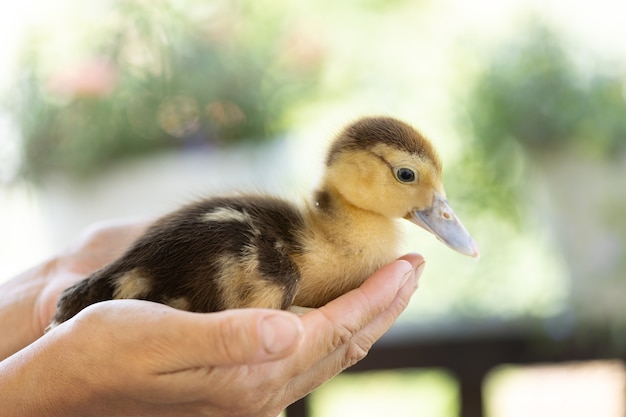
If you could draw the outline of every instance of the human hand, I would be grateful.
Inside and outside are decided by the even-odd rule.
[[[63,290],[82,278],[116,258],[148,227],[148,221],[128,220],[117,220],[115,221],[101,222],[87,229],[75,243],[54,257],[16,276],[0,285],[0,335],[0,361],[41,337],[56,309],[56,305],[60,294]]]
[[[56,306],[61,292],[86,276],[116,259],[143,233],[150,223],[146,220],[128,219],[116,219],[114,220],[101,221],[90,226],[66,249],[46,264],[44,273],[45,285],[41,290],[36,303],[34,314],[40,336],[48,325],[56,310]]]
[[[376,272],[359,288],[301,317],[282,311],[252,309],[203,314],[175,310],[163,305],[137,300],[108,301],[91,306],[7,360],[0,363],[0,402],[11,415],[63,415],[120,416],[135,415],[164,416],[239,416],[253,417],[275,416],[283,409],[347,367],[362,359],[376,340],[386,332],[406,306],[415,288],[423,267],[423,258],[418,255],[408,255]],[[32,400],[32,389],[37,391],[37,401]],[[8,383],[11,390],[1,388]]]

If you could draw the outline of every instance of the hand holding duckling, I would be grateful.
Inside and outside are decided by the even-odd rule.
[[[62,293],[51,327],[69,319],[88,305],[104,300],[133,298],[154,301],[191,312],[212,312],[236,308],[262,308],[287,309],[293,306],[316,308],[360,286],[368,276],[397,257],[399,235],[396,219],[406,219],[422,227],[459,252],[478,258],[478,247],[447,202],[441,178],[441,162],[431,143],[409,125],[392,117],[362,118],[346,127],[333,142],[328,152],[324,177],[312,200],[304,207],[270,196],[219,197],[206,199],[184,207],[158,220],[119,258]]]
[[[54,415],[125,416],[130,415],[175,416],[222,415],[253,417],[273,416],[342,370],[363,358],[374,342],[386,332],[406,306],[417,285],[424,261],[420,255],[407,255],[378,270],[357,289],[301,317],[278,310],[244,309],[207,314],[196,314],[141,300],[116,300],[99,303],[83,310],[73,319],[42,336],[43,326],[23,340],[20,330],[32,328],[40,316],[50,315],[58,286],[95,267],[129,243],[128,238],[142,231],[144,224],[129,222],[93,228],[66,252],[0,285],[0,333],[7,336],[0,339],[0,400],[4,414],[13,416]]]

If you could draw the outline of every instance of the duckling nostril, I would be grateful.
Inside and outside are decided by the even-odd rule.
[[[443,212],[442,214],[443,218],[447,220],[451,220],[451,215],[447,212]]]

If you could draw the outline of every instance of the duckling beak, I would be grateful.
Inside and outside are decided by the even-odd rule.
[[[406,216],[407,219],[432,233],[441,241],[454,250],[477,259],[480,259],[480,252],[477,244],[463,225],[450,206],[445,198],[435,192],[435,195],[432,206],[423,210],[414,210]]]

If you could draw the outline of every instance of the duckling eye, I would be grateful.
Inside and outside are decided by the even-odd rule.
[[[415,181],[416,177],[416,175],[414,171],[408,168],[401,168],[397,169],[396,174],[397,179],[401,182],[408,183]]]

